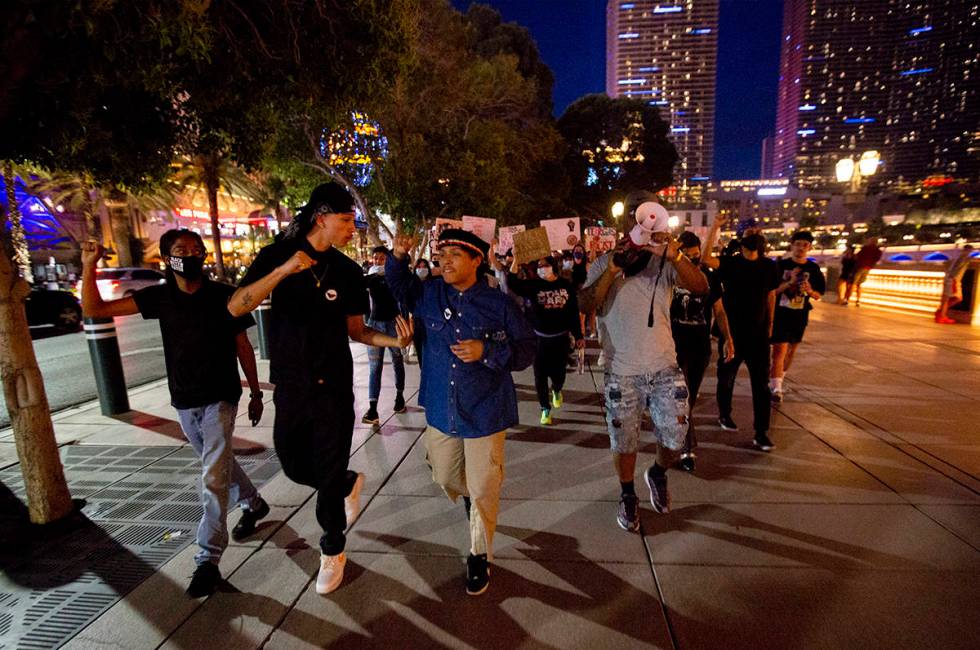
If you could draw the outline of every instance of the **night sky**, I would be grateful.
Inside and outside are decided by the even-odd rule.
[[[783,0],[720,0],[719,53],[715,140],[715,179],[751,179],[759,176],[761,140],[774,128]],[[543,58],[555,75],[555,114],[559,115],[575,99],[585,94],[605,92],[605,0],[483,0],[500,11],[506,21],[517,22],[528,28],[537,42]],[[455,7],[465,11],[471,0],[452,0]]]

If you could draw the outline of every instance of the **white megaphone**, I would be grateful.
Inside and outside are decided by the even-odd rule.
[[[650,244],[653,233],[658,232],[665,232],[669,230],[669,213],[661,204],[649,201],[639,205],[635,211],[636,224],[629,233],[630,239],[635,246],[642,247]]]

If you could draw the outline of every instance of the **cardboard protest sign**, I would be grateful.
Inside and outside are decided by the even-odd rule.
[[[615,228],[607,227],[590,227],[585,229],[585,234],[584,243],[587,251],[595,256],[600,255],[614,248],[616,244],[618,236]]]
[[[537,228],[513,234],[514,253],[515,259],[519,265],[532,261],[537,260],[550,255],[552,250],[549,242],[547,230],[544,228]]]
[[[470,216],[462,216],[462,229],[476,234],[479,238],[488,243],[492,243],[496,229],[496,219]]]
[[[498,237],[499,243],[496,251],[500,254],[504,254],[509,250],[513,249],[514,245],[514,235],[517,233],[526,231],[526,226],[522,225],[518,225],[514,226],[503,226],[498,229]]]
[[[580,222],[578,217],[569,217],[571,218],[559,219],[542,220],[539,225],[547,230],[550,244],[552,250],[569,250],[579,243],[581,239]]]

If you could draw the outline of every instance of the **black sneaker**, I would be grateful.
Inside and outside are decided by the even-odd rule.
[[[756,433],[756,434],[753,440],[753,444],[757,449],[768,452],[774,448],[775,446],[766,433]]]
[[[634,494],[622,494],[620,500],[617,521],[620,527],[629,532],[636,532],[639,528],[640,523],[639,521],[638,510],[639,498]]]
[[[680,459],[678,465],[681,470],[688,472],[694,472],[696,464],[695,461],[695,455],[689,452],[682,454]]]
[[[718,418],[718,423],[720,427],[724,430],[733,431],[738,431],[738,427],[730,415],[723,415]]]
[[[781,403],[783,400],[783,393],[780,389],[779,391],[771,391],[771,401],[774,403]]]
[[[362,423],[376,425],[380,425],[380,420],[378,412],[375,408],[369,408],[362,418]]]
[[[667,477],[665,473],[659,476],[653,475],[653,465],[645,473],[646,484],[650,490],[650,495],[651,503],[655,511],[660,514],[667,514],[670,510],[670,495],[667,486]]]
[[[486,553],[477,555],[470,554],[467,559],[467,569],[466,588],[467,594],[475,596],[483,593],[487,590],[489,582],[489,566]]]
[[[394,413],[398,414],[406,412],[406,404],[403,396],[400,392],[399,394],[397,394],[393,409]]]
[[[269,505],[261,498],[258,508],[251,510],[242,510],[242,516],[232,531],[232,538],[236,541],[241,541],[252,535],[255,531],[257,522],[267,516],[270,511]]]
[[[200,598],[213,594],[218,584],[221,580],[220,572],[217,565],[211,562],[206,562],[198,566],[193,574],[190,584],[186,591],[187,595],[191,598]]]

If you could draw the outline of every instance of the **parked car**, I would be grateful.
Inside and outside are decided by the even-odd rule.
[[[111,300],[129,296],[141,289],[146,287],[165,283],[165,274],[159,270],[133,267],[122,267],[120,268],[100,268],[96,270],[96,282],[103,300]],[[81,295],[81,282],[79,281],[76,292]]]
[[[73,332],[80,330],[82,325],[82,310],[78,299],[71,293],[66,291],[35,288],[28,296],[26,302],[26,312],[29,326],[35,326],[50,325],[62,331]]]

